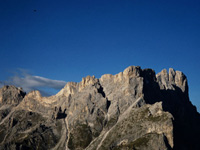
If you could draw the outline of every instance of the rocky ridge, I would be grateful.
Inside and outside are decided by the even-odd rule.
[[[196,150],[200,149],[198,141],[200,134],[200,116],[196,109],[189,100],[187,78],[183,73],[170,68],[168,73],[166,68],[156,75],[154,70],[150,69],[142,69],[137,66],[130,66],[123,71],[115,75],[107,74],[98,79],[93,76],[88,76],[82,79],[81,83],[70,82],[59,92],[55,95],[50,97],[42,97],[39,91],[33,91],[25,95],[22,89],[11,86],[6,86],[0,89],[0,149],[11,150],[39,149],[66,150],[79,150],[83,149],[90,150],[105,150],[109,149],[113,150],[122,149],[126,150],[133,149],[156,150],[163,149],[161,150],[176,149],[188,150],[192,149]]]

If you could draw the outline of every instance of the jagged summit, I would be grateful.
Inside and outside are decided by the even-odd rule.
[[[88,150],[99,150],[110,149],[114,150],[121,149],[127,149],[168,150],[173,149],[178,150],[183,149],[188,150],[192,149],[199,150],[200,148],[198,139],[200,134],[200,116],[197,112],[195,107],[189,102],[187,79],[183,73],[170,68],[168,72],[164,69],[156,75],[154,70],[150,69],[142,69],[138,66],[130,66],[123,71],[115,75],[107,74],[103,75],[98,79],[93,76],[84,77],[80,83],[72,82],[68,82],[63,89],[55,95],[50,97],[42,97],[39,91],[33,91],[25,95],[20,89],[13,87],[5,87],[0,89],[0,129],[5,129],[0,131],[0,149],[7,149],[11,150],[20,149],[30,149],[77,150],[85,149]],[[14,102],[16,105],[9,106]]]
[[[81,79],[83,80],[79,83],[73,82],[68,82],[64,88],[69,90],[65,90],[66,92],[72,94],[73,92],[72,93],[73,90],[69,88],[78,86],[78,91],[80,91],[87,86],[91,84],[93,84],[100,81],[101,82],[105,81],[103,80],[108,80],[112,79],[116,82],[119,81],[119,82],[123,80],[128,79],[135,77],[142,77],[144,78],[148,76],[150,77],[151,75],[151,80],[157,80],[160,84],[164,84],[162,88],[173,88],[167,86],[174,85],[175,85],[179,87],[184,91],[188,88],[187,85],[187,81],[186,77],[183,73],[179,71],[175,71],[173,68],[169,68],[169,74],[166,69],[164,69],[159,73],[156,75],[154,70],[152,69],[141,69],[141,67],[139,66],[128,66],[124,71],[119,73],[115,75],[110,74],[106,74],[102,75],[100,79],[98,79],[93,76],[88,76],[84,78]],[[62,93],[63,89],[59,92],[59,94],[58,95]],[[149,81],[144,81],[147,82]]]
[[[170,68],[168,73],[166,69],[164,69],[159,73],[156,75],[158,82],[162,84],[163,86],[160,88],[165,89],[175,89],[170,85],[174,85],[180,88],[183,92],[188,93],[188,88],[187,79],[185,75],[180,71],[175,71],[174,69]]]
[[[18,105],[24,97],[26,94],[27,93],[23,92],[22,88],[18,88],[14,86],[10,85],[12,86],[9,86],[5,85],[5,86],[1,88],[0,93],[0,106],[5,104],[14,105]]]

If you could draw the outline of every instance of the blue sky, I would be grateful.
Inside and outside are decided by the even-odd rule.
[[[166,68],[173,68],[184,72],[188,78],[190,95],[191,100],[200,110],[200,77],[199,79],[200,70],[200,0],[194,0],[131,0],[53,0],[0,0],[0,79],[2,81],[12,81],[18,77],[31,78],[32,81],[41,77],[45,79],[44,86],[50,80],[55,83],[62,80],[62,85],[69,81],[73,81],[80,82],[82,77],[89,75],[94,75],[99,78],[103,74],[108,73],[115,74],[122,71],[127,67],[131,65],[138,65],[144,68],[153,68],[157,73]],[[55,89],[60,89],[56,85]]]

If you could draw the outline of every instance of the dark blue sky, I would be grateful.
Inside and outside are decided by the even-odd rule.
[[[173,68],[184,72],[188,78],[190,89],[190,97],[193,103],[200,108],[200,77],[199,79],[200,70],[200,0],[194,0],[122,0],[49,0],[0,0],[0,77],[0,81],[7,80],[18,68],[30,71],[34,75],[52,79],[67,81],[80,81],[82,77],[89,75],[94,75],[99,78],[103,74],[108,73],[115,74],[123,70],[130,65],[138,65],[144,68],[152,68],[158,73],[164,68]]]

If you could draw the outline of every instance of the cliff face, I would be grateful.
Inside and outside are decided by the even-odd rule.
[[[171,69],[162,71],[156,75],[152,69],[142,69],[139,67],[131,66],[118,74],[114,75],[107,74],[98,79],[93,76],[88,76],[79,83],[69,82],[60,92],[53,96],[49,97],[42,97],[38,91],[34,91],[26,95],[21,89],[11,86],[7,86],[0,89],[0,149],[17,150],[33,149],[72,150],[79,150],[83,149],[90,150],[106,150],[110,149],[115,150],[122,149],[126,150],[130,149],[159,150],[177,149],[188,150],[192,149],[199,150],[200,148],[198,141],[200,134],[200,116],[189,100],[188,93],[188,88],[186,76],[181,72]]]

